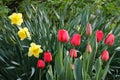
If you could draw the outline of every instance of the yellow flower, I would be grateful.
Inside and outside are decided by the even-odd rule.
[[[44,51],[42,50],[40,45],[36,45],[35,43],[31,43],[30,46],[28,54],[29,57],[33,55],[34,57],[38,58],[40,53],[42,53]]]
[[[30,39],[31,39],[30,34],[27,28],[27,27],[23,28],[19,28],[21,29],[18,31],[18,36],[19,36],[21,40],[23,40],[28,37]]]
[[[13,13],[13,14],[9,16],[10,21],[11,19],[11,24],[14,24],[19,26],[23,23],[22,14],[20,13]]]

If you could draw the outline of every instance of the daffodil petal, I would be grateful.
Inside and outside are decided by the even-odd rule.
[[[31,57],[33,55],[29,52],[28,51],[28,56]]]

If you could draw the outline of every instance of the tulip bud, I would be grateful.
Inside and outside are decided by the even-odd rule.
[[[112,46],[114,43],[114,36],[111,32],[111,34],[108,34],[104,42],[106,44],[110,46]]]
[[[76,58],[77,56],[77,51],[75,49],[71,49],[69,53],[70,53],[70,57]]]
[[[81,41],[81,35],[79,34],[74,34],[71,39],[70,42],[71,44],[75,46],[79,46]]]
[[[104,61],[107,61],[109,58],[109,54],[107,50],[104,50],[101,55],[101,59]]]
[[[87,48],[87,52],[90,53],[92,52],[92,49],[90,44],[88,42]]]
[[[70,66],[73,71],[74,69],[74,64],[71,64]]]
[[[92,27],[90,23],[88,23],[86,29],[86,34],[87,36],[91,36],[92,34]]]
[[[101,30],[97,30],[96,33],[97,42],[100,42],[103,38],[104,35],[102,31]]]
[[[43,69],[45,66],[45,62],[42,60],[38,60],[37,65],[38,68]]]
[[[58,41],[63,42],[68,42],[69,40],[69,35],[67,31],[63,29],[62,29],[58,31]]]
[[[47,62],[51,62],[52,60],[52,56],[50,52],[44,52],[44,61]]]

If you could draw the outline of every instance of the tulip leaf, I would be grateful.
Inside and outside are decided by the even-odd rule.
[[[53,80],[53,75],[52,66],[50,64],[49,67],[48,71],[46,75],[47,80]]]
[[[118,47],[114,49],[117,51],[120,51],[120,47]]]
[[[73,74],[71,66],[72,62],[72,57],[70,60],[70,58],[67,54],[64,60],[64,71],[63,69],[64,73],[64,79],[67,80],[73,80]]]
[[[76,59],[74,63],[74,68],[75,66],[74,73],[75,80],[83,80],[82,73],[82,60],[78,59]]]
[[[63,66],[63,45],[60,44],[62,43],[58,43],[58,50],[57,51],[59,52],[56,53],[55,60],[55,68],[59,78],[60,78],[61,72],[62,74]]]
[[[17,67],[11,66],[9,67],[4,68],[6,69],[15,69]]]
[[[96,76],[95,75],[96,80],[100,79],[99,78],[100,73],[102,66],[101,60],[100,57],[96,60],[95,66]]]
[[[90,41],[92,49],[93,49],[92,52],[89,57],[90,57],[89,60],[88,75],[89,74],[91,77],[92,75],[92,70],[95,58],[97,49],[97,44],[96,39],[95,35],[96,37],[95,33],[94,33]]]
[[[54,8],[52,8],[54,12],[55,16],[56,14],[57,19],[60,19],[60,16],[59,15]]]

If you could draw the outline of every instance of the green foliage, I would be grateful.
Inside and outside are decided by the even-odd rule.
[[[86,6],[90,7],[93,6],[92,13],[97,14],[102,11],[105,12],[103,13],[109,17],[110,16],[112,16],[119,15],[120,11],[120,5],[119,7],[120,0],[113,0],[115,1],[111,0],[33,0],[35,1],[31,0],[14,0],[16,1],[10,0],[1,0],[0,3],[1,7],[0,8],[0,14],[5,16],[6,15],[10,12],[12,13],[13,12],[17,10],[19,10],[19,12],[23,12],[23,10],[21,9],[25,1],[27,1],[32,4],[39,5],[37,4],[42,4],[46,5],[46,9],[50,10],[51,9],[53,8],[58,11],[59,9],[63,9],[66,4],[70,5],[69,6],[68,12],[69,11],[73,10],[73,12],[74,14],[77,10],[80,11]],[[54,17],[53,15],[52,17]]]
[[[23,14],[24,18],[24,22],[21,27],[26,27],[30,30],[32,40],[27,40],[27,39],[23,41],[20,40],[17,34],[18,30],[17,26],[13,25],[11,25],[10,20],[7,19],[9,18],[1,18],[0,21],[0,64],[1,62],[0,69],[0,79],[3,80],[25,79],[26,80],[38,80],[39,72],[40,72],[38,68],[36,67],[37,61],[39,59],[37,59],[33,57],[28,57],[27,55],[29,47],[31,42],[34,42],[41,45],[44,51],[49,51],[51,52],[53,57],[53,61],[51,63],[47,64],[45,68],[40,71],[43,73],[39,74],[42,76],[42,80],[63,80],[63,79],[67,80],[67,79],[71,80],[75,79],[76,80],[100,80],[100,78],[105,79],[116,79],[112,77],[110,77],[110,78],[105,75],[112,75],[107,72],[115,73],[114,72],[114,70],[119,70],[118,68],[120,64],[119,63],[120,58],[119,60],[118,54],[120,50],[119,48],[120,44],[120,34],[119,29],[120,31],[119,23],[120,17],[117,16],[113,17],[106,17],[102,12],[98,14],[93,17],[90,15],[93,15],[92,8],[88,6],[83,8],[84,9],[76,10],[78,9],[74,10],[75,9],[69,10],[68,8],[72,1],[69,1],[71,2],[63,6],[59,9],[55,9],[54,7],[49,10],[49,7],[47,10],[48,5],[45,6],[46,3],[42,5],[31,5],[27,3],[23,4],[24,5],[22,9],[23,9],[25,13]],[[81,45],[75,48],[78,50],[78,58],[74,60],[70,58],[68,54],[68,51],[74,46],[72,46],[68,43],[60,44],[57,39],[57,33],[60,28],[64,29],[68,30],[68,31],[71,37],[73,33],[77,33],[81,34],[82,38]],[[108,33],[112,32],[115,36],[115,44],[111,47],[107,47],[104,43],[104,39],[103,41],[97,44],[96,41],[95,36],[95,32],[98,28],[99,29],[103,31],[105,35],[104,38],[106,37]],[[107,48],[110,54],[111,59],[107,62],[102,62],[101,58],[99,57],[102,51]],[[92,24],[93,31],[93,35],[89,38],[88,39],[85,35],[85,29],[88,22]],[[86,51],[86,47],[89,40],[91,44],[93,51],[90,55]],[[70,66],[73,62],[71,61],[74,61],[74,66],[75,68],[72,70]],[[42,59],[44,54],[40,54],[40,59]],[[115,57],[113,59],[114,53],[116,53]],[[50,1],[50,2],[55,4],[54,2]],[[112,63],[110,65],[110,63],[112,59]],[[80,28],[79,30],[77,29]],[[119,64],[114,64],[117,63]]]
[[[9,9],[6,5],[4,5],[2,0],[0,0],[0,6],[1,4],[0,9],[0,15],[5,16],[7,13],[8,15]]]

